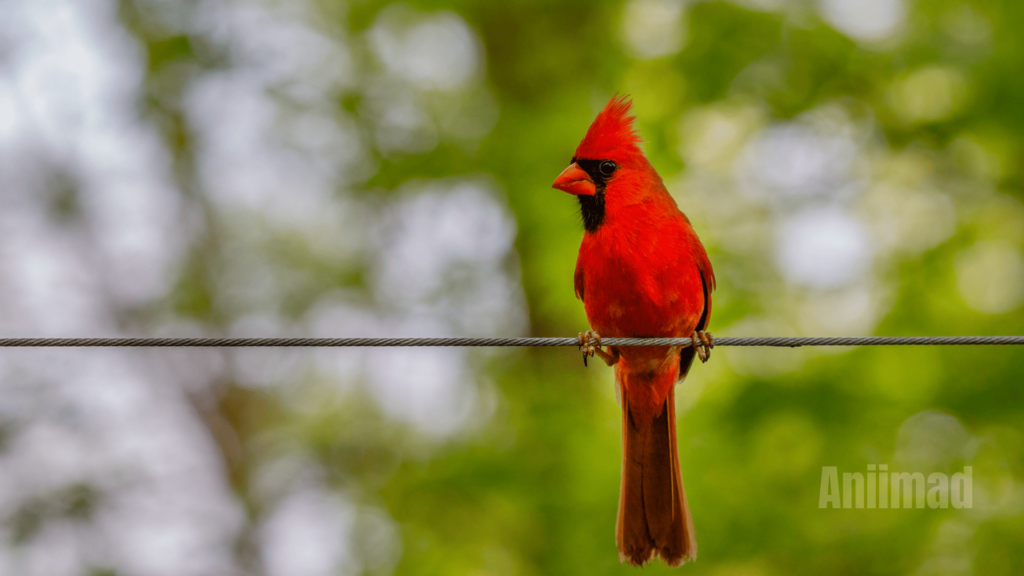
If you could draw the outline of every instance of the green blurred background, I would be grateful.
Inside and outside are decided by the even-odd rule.
[[[573,335],[587,326],[571,281],[582,230],[574,199],[550,188],[599,108],[615,93],[631,94],[646,152],[703,240],[719,277],[711,329],[717,336],[1024,334],[1024,35],[1024,3],[993,0],[471,1],[25,0],[0,3],[0,332],[6,336],[175,335],[318,336]],[[0,572],[8,574],[256,574],[302,576],[337,574],[634,574],[618,560],[613,538],[620,467],[620,421],[609,368],[583,365],[571,349],[431,350],[8,350],[0,355]],[[680,569],[694,575],[855,574],[1023,574],[1024,565],[1024,354],[1013,348],[916,348],[833,349],[718,349],[677,392],[680,459],[699,541],[699,560]],[[855,473],[882,462],[895,471],[954,472],[973,465],[972,510],[822,510],[817,507],[822,466]],[[644,573],[670,572],[657,561]]]

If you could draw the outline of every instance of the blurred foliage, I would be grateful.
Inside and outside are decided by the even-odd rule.
[[[647,153],[697,227],[717,267],[719,284],[712,330],[747,336],[751,318],[771,319],[764,330],[802,331],[790,318],[815,289],[788,283],[773,266],[771,252],[737,249],[736,240],[749,232],[714,214],[739,205],[731,175],[701,185],[687,178],[707,170],[685,154],[688,120],[718,112],[733,120],[753,114],[746,133],[803,119],[811,111],[838,105],[854,125],[865,118],[871,182],[907,182],[950,199],[956,211],[955,230],[921,252],[877,257],[868,274],[881,289],[882,312],[867,330],[891,335],[1024,333],[1019,305],[985,314],[970,306],[958,287],[958,258],[981,240],[997,240],[1022,249],[1021,203],[1024,180],[1024,39],[1024,3],[993,1],[922,0],[910,4],[903,28],[894,38],[874,43],[855,41],[827,24],[807,2],[765,2],[779,9],[760,11],[729,2],[686,3],[685,42],[678,52],[646,60],[630,57],[620,27],[627,5],[574,0],[489,2],[412,0],[405,4],[425,14],[452,10],[476,31],[485,57],[485,87],[498,106],[497,124],[476,143],[445,140],[423,152],[369,151],[372,170],[350,190],[371,205],[388,201],[405,182],[491,174],[516,218],[515,249],[533,335],[569,335],[586,328],[582,307],[573,297],[572,274],[582,229],[572,199],[550,189],[600,105],[615,92],[631,92]],[[1024,388],[1024,355],[1006,348],[896,348],[835,351],[722,349],[692,372],[680,399],[680,459],[699,540],[699,560],[682,569],[691,574],[1020,574],[1024,569]],[[619,477],[619,414],[607,368],[582,366],[573,350],[527,349],[504,355],[479,357],[481,389],[495,388],[497,407],[486,421],[443,440],[423,439],[414,428],[390,420],[363,391],[339,392],[312,376],[283,392],[222,382],[210,418],[233,486],[257,525],[273,502],[257,484],[256,471],[285,452],[305,453],[323,470],[323,482],[363,506],[381,508],[396,521],[401,544],[396,566],[370,541],[353,540],[365,572],[409,574],[583,574],[634,573],[618,561],[613,536]],[[943,471],[974,465],[975,510],[819,510],[817,504],[821,466],[861,472],[867,463],[889,463],[897,470],[898,436],[908,419],[929,410],[953,416],[973,438],[970,448],[943,462]],[[207,71],[231,68],[231,57],[217,39],[196,33],[168,33],[146,1],[122,0],[120,16],[148,53],[142,116],[159,128],[174,154],[174,176],[184,192],[205,205],[195,163],[198,146],[181,98],[186,86]],[[217,285],[232,235],[259,221],[237,221],[205,209],[206,230],[184,261],[174,291],[151,317],[172,313],[223,329],[236,315]],[[333,263],[284,235],[264,237],[262,256],[295,279],[279,307],[286,318],[304,315],[320,295],[341,286],[368,295],[367,261]],[[362,41],[389,2],[318,0],[308,21],[324,34],[352,41],[355,62],[371,71],[380,68]],[[331,109],[370,130],[374,97],[363,84],[368,72],[332,96]],[[27,538],[41,515],[76,514],[90,498],[71,494],[65,509],[27,508],[15,532]],[[441,89],[420,95],[441,108],[458,105]],[[76,211],[73,197],[57,191],[53,206],[62,214]],[[771,221],[771,207],[748,201],[758,221]],[[772,231],[755,232],[756,245],[771,246]],[[644,572],[670,572],[657,561]]]

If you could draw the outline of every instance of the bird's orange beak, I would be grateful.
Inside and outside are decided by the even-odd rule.
[[[553,187],[574,195],[592,195],[596,194],[596,187],[593,181],[587,173],[574,162],[569,167],[564,170],[553,183]]]

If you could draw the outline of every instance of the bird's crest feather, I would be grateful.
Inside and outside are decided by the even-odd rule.
[[[632,103],[628,95],[613,97],[598,115],[588,130],[586,135],[578,147],[575,154],[577,158],[602,159],[623,155],[643,154],[639,146],[641,139],[635,130],[635,118],[630,111]]]

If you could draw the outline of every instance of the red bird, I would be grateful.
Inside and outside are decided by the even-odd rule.
[[[621,560],[640,567],[656,554],[673,567],[696,557],[695,533],[682,482],[677,451],[674,393],[676,381],[685,378],[696,354],[705,362],[713,344],[707,330],[715,279],[708,256],[686,216],[682,213],[642,151],[627,97],[613,98],[597,116],[569,164],[552,186],[578,197],[585,231],[575,270],[575,294],[583,302],[591,330],[580,335],[584,358],[595,353],[613,367],[623,413],[623,458],[616,538]],[[601,347],[600,337],[691,337],[692,347]]]

